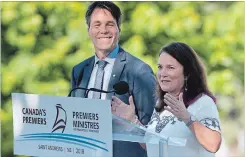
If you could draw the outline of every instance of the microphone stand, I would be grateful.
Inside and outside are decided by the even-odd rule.
[[[88,93],[91,91],[104,93],[108,93],[117,92],[115,90],[111,91],[107,91],[101,90],[95,88],[91,88],[85,91],[85,98],[89,97],[88,96]]]
[[[124,94],[128,92],[130,96],[131,94],[132,96],[132,92],[129,89],[128,83],[124,81],[121,81],[113,85],[114,90],[110,91],[105,91],[100,89],[92,88],[89,89],[81,87],[76,87],[71,90],[68,95],[68,97],[70,97],[73,91],[79,89],[85,90],[84,97],[86,98],[88,97],[88,93],[91,91],[105,93],[111,93],[115,92],[116,94],[120,95]]]
[[[111,91],[107,91],[101,90],[95,88],[91,88],[89,89],[80,87],[76,87],[74,88],[69,92],[68,97],[70,97],[73,91],[77,90],[78,89],[86,90],[85,91],[84,97],[87,98],[88,97],[88,93],[91,91],[100,92],[104,93],[108,93],[117,92],[115,90]]]
[[[70,92],[69,91],[68,97],[70,97],[73,91],[74,91],[78,89],[80,89],[85,90],[85,94],[86,93],[88,89],[86,88],[78,87],[73,88]]]

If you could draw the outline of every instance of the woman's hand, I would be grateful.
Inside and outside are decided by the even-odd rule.
[[[201,123],[198,121],[194,121],[190,127],[189,127],[192,132],[195,136],[200,144],[208,151],[213,153],[217,152],[221,144],[221,135],[219,132],[215,131],[212,130],[206,127]],[[185,106],[183,100],[183,94],[182,92],[179,96],[179,100],[176,99],[176,98],[169,94],[165,94],[164,98],[164,102],[168,105],[165,109],[172,113],[178,118],[182,120],[187,124],[190,118],[190,115]]]
[[[183,100],[183,93],[180,93],[179,96],[179,100],[175,98],[175,97],[168,93],[167,92],[164,96],[164,102],[169,106],[165,106],[164,109],[167,110],[177,117],[178,119],[182,120],[186,123],[188,123],[189,119],[190,119],[190,115],[186,108],[184,103]]]
[[[112,96],[112,100],[111,104],[112,104],[111,110],[113,114],[120,117],[133,122],[135,118],[135,106],[133,101],[133,97],[131,95],[129,98],[129,104],[130,105],[126,104],[118,98],[114,96]]]

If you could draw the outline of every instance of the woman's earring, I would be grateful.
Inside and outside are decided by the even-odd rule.
[[[184,87],[185,92],[188,90],[187,85],[187,78],[185,78],[185,89]]]

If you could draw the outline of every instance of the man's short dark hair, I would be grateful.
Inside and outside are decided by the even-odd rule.
[[[120,9],[117,5],[112,2],[108,1],[97,1],[95,2],[94,2],[89,6],[87,11],[86,14],[86,22],[89,28],[90,26],[91,14],[93,13],[94,9],[99,8],[108,10],[112,15],[115,20],[116,20],[117,24],[117,25],[120,31],[121,17],[121,13]]]

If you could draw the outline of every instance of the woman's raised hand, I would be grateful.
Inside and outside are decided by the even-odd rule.
[[[111,109],[112,113],[117,116],[125,119],[131,121],[133,121],[135,117],[135,107],[134,103],[133,98],[131,95],[129,98],[129,104],[130,105],[126,104],[118,98],[116,96],[112,96],[112,100],[111,105],[112,103]]]
[[[189,112],[187,110],[183,101],[183,93],[180,93],[179,96],[179,100],[170,94],[168,93],[167,92],[164,96],[164,102],[169,106],[165,106],[164,109],[167,110],[177,117],[179,119],[185,121],[183,122],[187,122],[189,120],[190,116]]]

